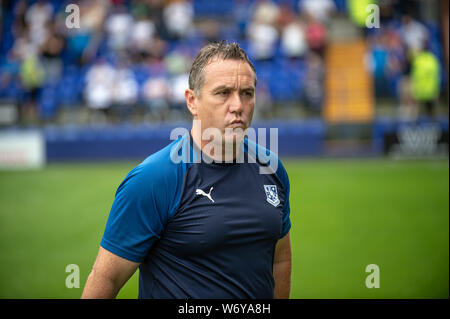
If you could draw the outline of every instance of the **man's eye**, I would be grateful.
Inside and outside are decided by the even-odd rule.
[[[221,96],[225,96],[228,95],[228,91],[219,91],[217,94]]]
[[[246,91],[245,90],[244,95],[248,97],[253,97],[253,92],[251,91]]]

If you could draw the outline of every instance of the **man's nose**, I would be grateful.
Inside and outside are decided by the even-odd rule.
[[[240,92],[234,92],[231,97],[230,102],[229,111],[232,113],[241,113],[243,110],[243,105],[241,97],[239,93]]]

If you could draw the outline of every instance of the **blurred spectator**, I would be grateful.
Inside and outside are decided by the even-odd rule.
[[[305,27],[300,19],[295,19],[284,27],[282,31],[281,42],[281,47],[283,52],[287,57],[294,58],[298,58],[303,56],[308,49],[308,45],[306,40],[305,31]]]
[[[428,51],[424,50],[414,54],[412,61],[411,74],[411,78],[412,94],[415,100],[419,102],[425,109],[427,115],[433,118],[435,104],[440,92],[440,67],[439,62],[435,55]]]
[[[385,44],[387,49],[389,53],[389,62],[388,60],[390,74],[395,77],[403,73],[407,73],[408,54],[398,32],[394,28],[387,26],[384,31],[385,39]]]
[[[189,57],[184,54],[180,52],[175,51],[168,54],[166,56],[164,60],[165,66],[167,70],[171,75],[175,75],[182,74],[187,72],[189,68],[190,61]]]
[[[184,119],[187,115],[187,109],[185,103],[184,91],[188,87],[189,67],[191,62],[191,58],[188,52],[180,50],[179,52],[173,52],[166,56],[165,61],[165,66],[168,72],[169,77],[168,82],[169,87],[168,94],[168,101],[169,101],[171,117],[175,119]]]
[[[37,56],[30,52],[23,60],[20,70],[20,76],[22,84],[25,90],[21,107],[21,115],[22,123],[37,123],[39,120],[39,110],[38,101],[45,78],[44,70]]]
[[[377,97],[385,98],[389,96],[389,87],[387,77],[388,56],[389,57],[385,41],[385,35],[381,33],[375,35],[372,40],[371,52],[370,63],[370,67],[374,78],[375,86],[375,93]]]
[[[298,19],[298,15],[295,13],[291,7],[284,3],[280,3],[278,17],[277,15],[277,20],[276,22],[280,30],[282,30],[287,26]]]
[[[325,69],[322,58],[317,54],[313,52],[310,52],[307,57],[307,69],[304,92],[304,96],[306,107],[316,115],[318,115],[322,112],[323,99],[325,95],[324,88],[324,83]]]
[[[25,17],[27,23],[31,41],[37,46],[41,46],[45,40],[48,32],[47,27],[52,17],[53,13],[53,6],[46,0],[38,0],[37,2],[30,6],[26,12]]]
[[[152,10],[146,0],[132,0],[130,6],[131,13],[134,17],[139,18],[148,18],[150,17],[150,13]]]
[[[279,38],[278,31],[275,26],[279,15],[279,8],[275,3],[268,1],[264,1],[259,3],[258,3],[251,23],[247,27],[247,36],[249,41],[250,49],[249,47],[250,55],[256,60],[265,60],[270,59],[274,56],[277,42]]]
[[[104,28],[104,24],[110,4],[108,0],[99,0],[93,1],[83,0],[80,14],[81,23],[80,21],[81,28],[88,38],[87,46],[85,48],[82,56],[82,60],[83,64],[93,60],[95,57],[103,37]]]
[[[280,12],[278,5],[271,1],[265,0],[258,2],[252,19],[258,23],[274,26],[277,22],[279,18]]]
[[[188,36],[192,32],[194,12],[193,7],[191,2],[186,0],[172,0],[164,7],[163,14],[164,21],[168,31],[169,35],[172,40],[182,39]]]
[[[424,26],[419,22],[415,20],[409,15],[405,15],[402,19],[401,35],[407,47],[408,51],[412,52],[416,52],[424,49],[425,45],[429,39],[429,35],[428,31],[425,26]]]
[[[170,89],[169,98],[171,109],[171,113],[176,120],[184,119],[187,111],[184,92],[188,86],[189,74],[187,73],[183,73],[171,77],[169,81]]]
[[[315,52],[317,54],[322,58],[324,57],[326,47],[328,39],[327,29],[322,23],[321,21],[310,17],[308,19],[306,31],[306,37],[308,45],[311,51]]]
[[[64,38],[57,30],[56,26],[56,22],[50,22],[48,29],[48,34],[46,38],[41,47],[43,65],[46,72],[46,79],[48,83],[56,83],[60,78],[63,66],[62,61],[60,57],[63,51],[65,44]]]
[[[149,19],[154,23],[156,31],[159,37],[165,39],[169,38],[167,28],[163,16],[164,8],[163,3],[164,5],[165,0],[140,0],[142,3],[142,7],[146,8]]]
[[[143,100],[146,107],[150,116],[151,120],[163,121],[167,120],[169,112],[169,85],[165,77],[159,76],[157,77],[150,77],[144,84],[142,90]]]
[[[274,102],[271,94],[269,86],[267,82],[263,80],[258,80],[258,86],[256,91],[255,100],[256,105],[254,109],[254,115],[253,117],[255,120],[267,118],[271,118],[273,115]]]
[[[347,0],[347,6],[349,17],[353,20],[354,24],[361,28],[361,29],[365,31],[367,30],[366,25],[366,20],[368,16],[370,13],[370,11],[366,11],[366,8],[370,5],[375,3],[377,1],[373,0]]]
[[[399,116],[406,120],[412,120],[418,117],[418,110],[417,105],[411,95],[410,80],[410,63],[406,46],[402,40],[397,29],[390,27],[386,27],[385,30],[386,44],[386,48],[388,52],[387,70],[387,74],[389,78],[389,85],[395,87],[394,92],[399,102]]]
[[[85,77],[86,84],[84,94],[88,108],[92,110],[93,118],[93,122],[106,122],[109,111],[114,99],[113,92],[115,81],[114,74],[114,70],[105,60],[101,59],[92,65]]]
[[[278,40],[278,33],[274,26],[268,24],[264,24],[256,22],[253,22],[247,29],[250,46],[250,50],[251,54],[255,60],[265,60],[270,59],[275,55],[276,44]]]
[[[39,49],[35,44],[30,41],[29,34],[25,33],[20,36],[16,38],[10,51],[12,58],[17,60],[21,60],[25,59],[28,55],[38,55],[39,53]]]
[[[199,28],[203,34],[203,38],[204,37],[206,42],[213,42],[223,40],[219,37],[221,37],[221,27],[220,23],[216,20],[212,19],[208,19],[201,24],[200,23]]]
[[[80,26],[88,29],[95,33],[103,31],[103,27],[106,16],[109,8],[110,8],[110,4],[108,0],[99,0],[93,1],[83,0],[82,2],[80,16],[82,26]]]
[[[63,23],[65,18],[60,20],[59,30],[65,30],[67,42],[67,62],[71,63],[75,63],[81,66],[92,61],[100,44],[106,11],[108,4],[106,0],[92,1],[82,0],[79,5],[80,9],[80,28],[66,28]]]
[[[132,114],[137,102],[138,96],[138,84],[136,80],[132,71],[126,66],[125,62],[119,62],[118,67],[114,70],[113,79],[114,83],[112,88],[114,108],[118,113],[120,122],[127,122]]]
[[[168,45],[167,41],[164,40],[157,36],[155,36],[152,41],[152,45],[149,52],[150,54],[149,59],[150,63],[152,61],[159,63],[163,60],[166,53],[167,53]]]
[[[105,23],[105,27],[107,32],[108,40],[108,45],[111,50],[115,52],[125,51],[129,39],[130,33],[129,33],[134,23],[133,18],[131,14],[127,12],[126,8],[122,6],[114,6],[110,15],[106,19]]]
[[[155,27],[152,21],[146,17],[143,12],[137,18],[137,20],[135,21],[131,31],[130,45],[130,49],[137,61],[141,61],[147,59],[151,54],[153,42],[155,35]]]
[[[336,11],[336,6],[332,0],[301,0],[299,3],[300,11],[315,20],[319,21],[324,24],[327,24],[331,15]]]
[[[28,33],[28,27],[25,16],[28,8],[27,5],[27,1],[25,0],[19,0],[14,7],[13,12],[14,20],[13,18],[12,32],[15,38],[16,38],[23,36],[27,31]]]
[[[411,88],[411,79],[409,74],[404,74],[401,78],[398,84],[397,91],[398,96],[399,100],[399,117],[405,120],[416,120],[419,114],[419,109],[417,104],[412,95]]]
[[[383,26],[390,22],[395,18],[395,13],[394,6],[400,1],[396,0],[378,0],[377,3],[380,9],[380,22]]]

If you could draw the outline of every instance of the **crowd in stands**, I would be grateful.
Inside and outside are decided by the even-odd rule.
[[[99,0],[93,1],[16,0],[2,2],[0,81],[0,100],[10,100],[17,104],[20,123],[54,121],[62,109],[88,109],[91,113],[90,119],[97,123],[108,121],[131,121],[137,117],[141,120],[162,121],[188,118],[184,104],[184,90],[187,86],[190,63],[205,42],[221,40],[237,41],[246,49],[258,72],[258,80],[256,117],[272,117],[275,104],[298,102],[313,115],[320,116],[324,101],[325,54],[332,15],[336,13],[346,14],[350,0],[194,0]],[[381,1],[383,27],[367,34],[372,49],[369,61],[374,75],[377,96],[395,96],[405,105],[414,98],[411,90],[415,69],[412,52],[418,52],[434,44],[434,54],[440,54],[440,40],[437,26],[430,34],[430,29],[408,15],[398,13],[395,9],[399,1]],[[67,24],[76,25],[71,10],[66,10],[69,4],[76,4],[79,9],[79,26],[71,28]]]
[[[380,100],[394,98],[398,107],[397,110],[399,118],[415,120],[421,112],[428,116],[433,116],[441,91],[447,85],[442,48],[442,38],[438,21],[425,23],[417,19],[419,7],[400,1],[379,1],[380,11],[380,28],[366,29],[368,43],[371,49],[368,63],[373,75],[376,98]]]

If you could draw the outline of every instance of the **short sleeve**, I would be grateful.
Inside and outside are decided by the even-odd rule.
[[[142,262],[155,241],[159,238],[171,213],[176,208],[177,202],[176,198],[178,180],[173,173],[161,170],[161,166],[146,167],[142,164],[130,172],[118,188],[114,200],[100,245],[107,250],[121,257],[134,262]]]

